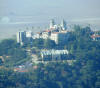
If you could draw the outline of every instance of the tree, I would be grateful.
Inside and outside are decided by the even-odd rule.
[[[54,41],[49,39],[46,39],[44,42],[44,48],[49,49],[53,49],[56,45]]]
[[[41,49],[42,47],[43,49],[44,40],[42,39],[34,39],[32,43],[32,46],[34,46]]]

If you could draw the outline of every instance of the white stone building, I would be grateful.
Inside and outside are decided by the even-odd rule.
[[[41,34],[39,33],[35,34],[31,37],[34,39],[38,39],[41,38]]]
[[[41,55],[42,61],[47,61],[56,60],[60,60],[64,58],[65,59],[69,53],[68,50],[43,50],[42,52],[41,50]]]
[[[27,38],[31,38],[32,36],[32,31],[26,31],[26,36]]]
[[[20,31],[19,33],[18,31],[16,35],[17,39],[17,43],[20,43],[22,46],[24,42],[26,37],[26,32],[24,31]]]
[[[91,37],[93,41],[98,41],[99,40],[100,42],[100,35],[96,34],[93,34]]]
[[[16,34],[17,39],[17,43],[20,43],[22,46],[25,42],[29,41],[30,43],[33,35],[32,31],[21,31],[17,32],[17,36]]]
[[[45,30],[47,31],[42,32],[41,38],[46,39],[48,39],[50,37],[51,33],[51,31],[49,30]]]
[[[50,39],[55,41],[56,45],[57,44],[65,42],[65,39],[66,41],[69,37],[69,32],[65,31],[60,31],[62,32],[57,32],[51,33]]]

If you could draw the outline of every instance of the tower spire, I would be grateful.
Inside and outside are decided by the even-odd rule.
[[[63,19],[61,23],[61,26],[63,30],[66,30],[67,28],[67,24],[65,20]]]
[[[54,19],[51,19],[50,22],[50,28],[53,28],[55,24],[55,23]]]

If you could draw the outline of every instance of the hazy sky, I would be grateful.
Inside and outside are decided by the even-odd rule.
[[[67,17],[91,17],[89,16],[94,17],[99,17],[100,15],[100,0],[0,0],[0,15],[3,16],[15,15],[20,16],[40,16],[44,18],[47,17],[56,17],[54,16],[62,17],[66,16]]]

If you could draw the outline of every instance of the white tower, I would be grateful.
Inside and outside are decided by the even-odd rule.
[[[55,23],[53,18],[51,21],[50,19],[50,28],[54,28]]]
[[[67,28],[67,24],[65,20],[63,19],[61,23],[62,30],[66,30]]]
[[[17,43],[20,43],[22,45],[25,40],[26,36],[26,32],[24,31],[20,31],[22,32],[17,32]]]

